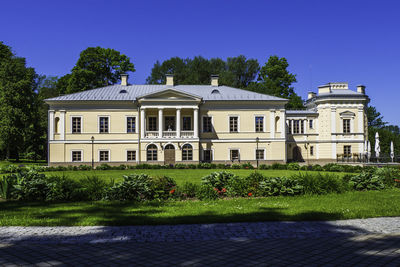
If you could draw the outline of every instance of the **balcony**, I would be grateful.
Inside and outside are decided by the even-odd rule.
[[[194,136],[194,131],[181,131],[180,133],[180,137],[177,136],[177,131],[163,131],[162,134],[162,138],[193,138]],[[145,131],[145,138],[159,138],[159,131]]]

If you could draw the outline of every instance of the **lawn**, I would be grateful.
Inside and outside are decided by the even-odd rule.
[[[225,199],[214,201],[175,201],[138,203],[124,202],[84,202],[62,203],[26,203],[13,201],[7,202],[0,202],[0,226],[49,226],[64,225],[68,226],[109,225],[176,224],[234,222],[305,220],[330,220],[390,216],[400,216],[400,189],[391,189],[380,191],[349,192],[343,194],[307,195],[292,197],[247,198]]]
[[[131,170],[108,170],[104,171],[98,170],[81,171],[45,172],[46,175],[64,175],[75,179],[79,179],[88,176],[96,175],[100,178],[109,180],[114,179],[117,181],[122,180],[123,175],[144,173],[155,177],[164,175],[173,178],[179,186],[188,181],[194,183],[200,184],[201,178],[215,171],[224,171],[220,169],[177,169],[133,169]],[[257,170],[257,172],[261,173],[265,176],[270,177],[274,177],[289,176],[300,173],[304,173],[305,171],[277,170]],[[236,169],[227,169],[226,171],[241,176],[247,176],[256,170]],[[342,176],[347,173],[335,173],[335,175]]]
[[[18,166],[23,165],[27,166],[36,165],[47,165],[47,162],[43,160],[39,160],[36,162],[29,160],[21,160],[17,162],[15,160],[11,160],[9,161],[0,161],[0,167],[4,167],[10,165],[14,165]]]

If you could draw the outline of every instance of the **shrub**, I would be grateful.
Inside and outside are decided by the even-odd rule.
[[[259,190],[259,186],[260,182],[264,180],[265,178],[262,174],[258,173],[252,173],[247,177],[239,177],[235,176],[231,178],[228,182],[226,189],[227,189],[227,195],[230,196],[241,196],[243,197],[248,196],[249,193],[252,193],[252,195],[257,195]]]
[[[292,179],[284,177],[267,177],[262,181],[260,182],[259,187],[260,195],[265,196],[289,195],[297,195],[302,193],[303,191],[303,187],[299,182],[297,179]]]
[[[366,190],[381,190],[385,188],[385,185],[382,178],[370,172],[363,172],[350,178],[349,183],[350,187],[355,190],[361,191]]]
[[[48,189],[45,200],[48,201],[65,201],[78,200],[82,200],[80,186],[77,182],[65,176],[51,176],[44,180]]]
[[[16,179],[12,176],[2,176],[4,177],[0,177],[0,198],[7,200],[11,199],[12,195],[12,191],[16,182]]]
[[[240,164],[232,164],[231,167],[233,169],[240,169],[241,168]]]
[[[91,166],[85,165],[81,165],[77,168],[80,170],[91,170],[92,169]]]
[[[187,166],[191,169],[196,169],[197,167],[197,165],[195,164],[190,164]]]
[[[209,185],[210,185],[214,188],[216,188],[221,191],[224,187],[225,189],[228,184],[229,180],[230,180],[236,176],[234,174],[223,171],[219,172],[214,172],[202,178],[202,184]]]
[[[143,164],[138,164],[134,167],[137,169],[150,169],[151,165],[150,164],[142,163]]]
[[[300,165],[297,163],[290,163],[288,164],[287,165],[287,169],[290,170],[300,170]]]
[[[105,163],[102,164],[96,167],[96,170],[110,170],[112,167],[109,165]]]
[[[313,171],[323,171],[323,169],[321,165],[317,164],[315,165],[313,165],[312,168]]]
[[[82,194],[82,198],[85,200],[89,200],[93,201],[100,200],[104,197],[104,194],[107,188],[112,187],[114,184],[114,180],[112,180],[108,183],[102,179],[101,180],[98,176],[92,175],[94,176],[87,176],[79,181],[81,188]]]
[[[250,163],[248,162],[241,165],[242,170],[243,169],[254,169],[253,165]]]
[[[200,163],[197,165],[198,169],[211,169],[211,163]]]
[[[9,175],[10,179],[14,179],[15,183],[12,198],[21,200],[30,201],[45,201],[47,194],[49,191],[48,182],[47,184],[46,178],[44,174],[40,174],[34,171],[29,171],[27,172],[22,172],[15,174]]]
[[[176,182],[171,178],[166,176],[162,176],[160,177],[156,177],[152,179],[152,188],[153,198],[158,199],[168,199],[171,195],[172,197],[174,196],[176,191],[175,186],[176,188]]]
[[[213,187],[209,184],[202,184],[199,189],[197,197],[201,200],[213,200],[218,199],[219,195],[215,188]]]
[[[316,174],[308,173],[303,174],[297,174],[290,177],[293,179],[297,179],[304,188],[304,193],[309,194],[319,194],[336,193],[340,193],[344,192],[348,189],[346,183],[338,176],[331,174],[322,174],[320,173]]]
[[[386,168],[376,168],[374,171],[374,175],[379,177],[386,186],[390,187],[395,185],[395,179],[400,179],[400,173],[398,169],[392,168],[388,168],[384,167]]]
[[[189,167],[185,164],[178,164],[180,163],[176,164],[175,167],[174,165],[175,169],[186,169]]]
[[[275,163],[271,165],[271,169],[281,170],[285,170],[287,168],[286,165],[287,164]]]
[[[225,166],[227,165],[223,164],[217,164],[216,168],[219,169],[225,169]]]
[[[106,190],[105,195],[105,199],[110,200],[117,200],[124,201],[128,200],[137,201],[151,200],[154,196],[154,192],[152,190],[152,181],[151,177],[145,174],[137,175],[134,174],[130,175],[123,175],[123,181],[118,183]]]
[[[260,170],[265,170],[270,169],[270,166],[266,164],[263,164],[259,165],[259,167]]]
[[[185,182],[182,186],[178,186],[177,189],[178,193],[177,193],[180,197],[184,199],[191,198],[195,198],[197,195],[200,188],[200,186],[196,184],[188,182]]]

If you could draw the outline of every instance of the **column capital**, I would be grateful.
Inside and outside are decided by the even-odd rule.
[[[164,110],[164,107],[158,107],[158,110]]]
[[[181,107],[176,107],[175,109],[177,110],[181,110],[183,108]]]
[[[193,107],[193,110],[198,110],[200,108],[198,107]]]

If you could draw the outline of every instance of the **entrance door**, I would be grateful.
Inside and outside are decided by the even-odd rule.
[[[175,149],[173,145],[169,144],[164,149],[164,164],[169,165],[174,165],[175,163]]]
[[[301,153],[301,148],[298,146],[297,146],[293,148],[293,161],[296,162],[304,162],[304,160]]]

